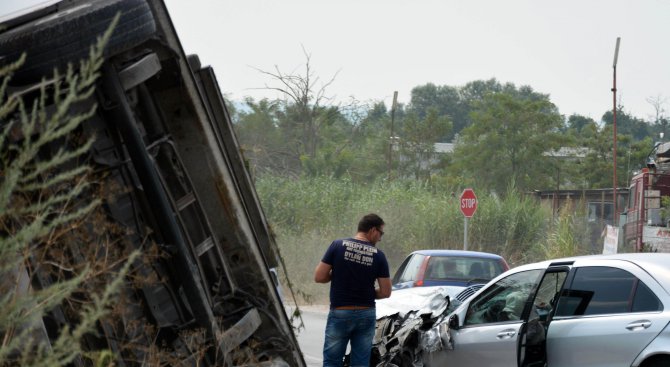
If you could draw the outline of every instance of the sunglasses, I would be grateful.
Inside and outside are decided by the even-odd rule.
[[[384,231],[380,230],[379,228],[375,227],[375,228],[380,234],[382,236],[384,235]]]

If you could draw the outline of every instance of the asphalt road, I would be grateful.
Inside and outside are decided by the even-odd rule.
[[[302,317],[305,327],[295,334],[306,363],[308,367],[318,367],[322,366],[322,352],[327,314],[327,306],[300,306],[302,313]]]

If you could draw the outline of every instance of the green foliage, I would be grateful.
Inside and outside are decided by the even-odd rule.
[[[410,106],[409,110],[415,115],[414,119],[424,119],[431,111],[438,116],[450,119],[454,124],[453,129],[432,135],[440,141],[451,141],[456,133],[460,132],[466,125],[468,111],[469,113],[468,101],[463,99],[461,94],[459,88],[450,86],[437,86],[432,83],[416,87],[412,89]]]
[[[245,102],[251,111],[238,113],[238,120],[235,127],[245,157],[251,170],[254,175],[270,174],[280,174],[292,176],[305,175],[311,176],[330,175],[337,178],[346,175],[359,180],[371,180],[386,169],[384,144],[388,141],[380,137],[379,130],[385,128],[383,118],[367,118],[368,108],[354,100],[350,105],[337,108],[312,106],[308,113],[306,107],[291,104],[286,101],[271,101],[264,99],[257,103],[250,99]],[[301,114],[309,115],[313,122],[305,122],[306,117]]]
[[[549,162],[552,158],[543,154],[561,147],[564,138],[560,131],[562,119],[554,105],[547,99],[536,99],[508,93],[486,94],[472,115],[472,125],[463,130],[461,138],[457,143],[453,158],[454,162],[453,171],[465,172],[481,186],[500,192],[504,191],[508,182],[513,181],[521,191],[533,189],[544,189],[548,186],[547,169],[552,166]]]
[[[12,74],[23,64],[24,57],[0,70],[2,81],[0,106],[0,176],[0,310],[0,365],[43,366],[63,366],[71,364],[77,356],[83,356],[82,339],[95,328],[100,318],[107,314],[126,274],[137,253],[131,254],[123,266],[116,264],[107,269],[105,282],[94,292],[88,293],[88,301],[80,306],[76,315],[77,323],[62,327],[58,335],[51,335],[51,342],[43,330],[43,317],[98,275],[101,266],[93,261],[75,268],[57,261],[65,256],[65,248],[58,247],[60,243],[85,225],[102,201],[89,197],[81,199],[93,190],[91,169],[80,161],[91,146],[93,138],[78,138],[77,130],[80,124],[95,112],[95,107],[80,114],[74,106],[91,97],[102,60],[102,50],[115,24],[116,19],[91,51],[89,60],[82,61],[76,74],[70,66],[63,77],[56,73],[52,82],[42,84],[39,98],[29,102],[16,95],[8,95],[6,89]],[[68,276],[52,278],[50,286],[36,287],[35,275],[49,268]],[[56,109],[47,113],[47,99],[52,99]]]
[[[378,181],[364,185],[345,178],[335,179],[328,177],[305,177],[298,179],[289,179],[276,176],[261,176],[257,181],[257,190],[266,214],[273,228],[290,276],[303,298],[318,302],[325,301],[327,287],[312,283],[313,271],[328,245],[333,239],[351,236],[355,233],[357,221],[363,215],[370,212],[378,213],[387,223],[385,236],[379,246],[387,255],[393,273],[408,253],[420,249],[463,249],[464,219],[459,207],[459,199],[462,189],[456,186],[449,186],[442,182],[429,184],[411,180]],[[564,232],[553,230],[554,226],[562,223],[553,223],[551,211],[532,198],[518,194],[511,184],[503,196],[476,189],[479,203],[476,214],[469,222],[469,249],[502,254],[512,266],[545,259],[549,250],[560,241],[589,243],[589,236],[584,233],[569,239]],[[550,242],[546,234],[555,232],[555,242]],[[572,225],[572,229],[579,232],[587,229]]]
[[[311,272],[326,243],[333,238],[351,235],[358,217],[372,210],[380,213],[390,225],[382,246],[397,264],[409,251],[419,248],[462,248],[463,222],[456,200],[463,187],[476,187],[480,204],[477,215],[469,223],[470,249],[503,253],[513,265],[554,256],[588,253],[594,249],[591,230],[583,219],[584,213],[571,214],[566,208],[555,219],[552,211],[523,194],[533,190],[612,188],[613,137],[612,112],[606,111],[600,122],[581,115],[562,116],[547,94],[536,92],[531,87],[499,82],[495,79],[473,81],[461,86],[441,86],[430,83],[412,88],[410,103],[396,107],[392,128],[390,109],[380,101],[369,106],[359,105],[351,114],[342,106],[324,106],[323,89],[317,91],[309,79],[309,57],[304,77],[267,73],[277,81],[299,87],[283,91],[288,98],[275,102],[282,106],[276,112],[253,108],[245,123],[258,118],[256,129],[239,125],[242,147],[252,146],[255,153],[265,150],[265,160],[257,170],[259,195],[289,259],[296,253],[294,265],[300,279],[311,279]],[[663,115],[661,100],[656,99],[657,116],[652,126],[618,108],[617,185],[626,187],[633,171],[642,167],[654,141],[650,136],[668,128],[668,119]],[[455,152],[439,156],[434,151],[434,142],[455,142]],[[556,154],[561,147],[573,148],[578,154],[570,158]],[[306,295],[318,287],[309,283]],[[311,263],[305,264],[305,256],[316,259]],[[247,154],[251,162],[262,161]]]
[[[667,222],[670,218],[670,196],[662,196],[661,199],[661,218],[663,222]]]
[[[472,235],[476,240],[475,245],[470,248],[476,250],[504,254],[510,264],[516,264],[525,263],[537,259],[530,251],[539,243],[541,243],[548,228],[550,214],[547,209],[541,206],[531,197],[518,195],[515,187],[511,184],[504,196],[491,195],[483,196],[478,194],[479,205],[475,219],[472,226]]]
[[[595,246],[592,245],[589,240],[591,234],[583,213],[579,211],[575,212],[572,207],[572,203],[569,203],[560,209],[554,224],[550,229],[547,242],[543,247],[544,257],[551,259],[589,254]]]
[[[581,133],[584,128],[588,126],[592,126],[597,128],[597,124],[592,118],[576,114],[572,114],[574,115],[569,116],[567,123],[567,127],[572,130],[575,135]]]
[[[451,122],[444,116],[439,116],[436,109],[430,109],[425,117],[421,119],[415,114],[411,113],[407,115],[401,127],[400,154],[399,165],[399,172],[406,177],[413,177],[418,180],[421,179],[428,179],[433,171],[438,162],[435,152],[434,145],[438,141],[438,137],[445,135],[451,128]]]
[[[439,141],[451,141],[465,128],[472,124],[471,113],[478,109],[478,105],[487,95],[502,93],[525,99],[534,100],[548,99],[548,96],[536,92],[528,86],[517,87],[511,83],[502,84],[494,78],[487,80],[477,80],[460,87],[448,86],[437,86],[431,83],[413,88],[411,92],[411,101],[408,110],[421,118],[427,116],[430,110],[435,109],[439,117],[448,117],[454,127],[444,134],[436,134]]]
[[[278,105],[266,99],[261,100],[257,103],[247,98],[246,104],[250,111],[239,111],[235,126],[237,137],[242,144],[242,148],[252,174],[262,174],[268,172],[279,172],[287,170],[294,170],[298,164],[295,160],[291,145],[285,143],[282,137],[282,132],[278,125]]]
[[[586,148],[586,156],[576,161],[571,165],[567,167],[566,174],[575,185],[571,188],[595,188],[612,187],[613,173],[613,125],[607,125],[601,129],[595,124],[584,124],[578,134],[574,130],[570,133],[575,134],[575,145]],[[636,141],[632,136],[617,133],[617,182],[619,187],[624,187],[628,185],[633,172],[644,167],[648,156],[653,147],[653,140],[649,137]]]
[[[546,94],[538,93],[530,87],[498,82],[494,79],[473,81],[461,86],[440,86],[430,83],[412,88],[410,104],[396,107],[393,130],[389,108],[381,102],[368,104],[327,105],[322,89],[318,91],[306,76],[266,73],[279,82],[296,88],[279,90],[287,96],[284,100],[254,102],[248,99],[249,111],[239,111],[236,127],[244,152],[254,175],[269,173],[296,177],[301,175],[316,176],[348,177],[357,182],[372,182],[381,178],[411,177],[422,180],[475,184],[480,187],[503,193],[508,182],[514,181],[518,190],[576,189],[612,187],[612,112],[605,112],[602,123],[581,115],[572,115],[564,119]],[[618,134],[617,165],[618,186],[626,186],[633,171],[640,168],[653,144],[649,134],[664,130],[668,122],[660,112],[653,127],[619,109],[620,127]],[[454,154],[438,154],[434,152],[434,142],[450,142],[457,144]],[[557,157],[555,153],[562,147],[577,149],[587,157]],[[390,149],[393,134],[394,149]]]
[[[611,126],[605,127],[601,132],[597,127],[589,125],[582,130],[585,137],[584,143],[589,150],[583,164],[589,170],[583,170],[583,177],[586,182],[586,187],[612,187],[612,159],[611,155],[612,149],[612,131]]]
[[[651,137],[652,133],[650,125],[642,119],[635,117],[627,113],[622,106],[617,106],[616,120],[617,128],[617,133],[623,135],[628,135],[637,140],[641,140],[648,137]],[[614,113],[610,110],[605,112],[602,118],[603,122],[608,126],[612,126],[614,121]]]

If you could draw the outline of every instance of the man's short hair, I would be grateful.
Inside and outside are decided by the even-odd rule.
[[[370,213],[361,218],[358,224],[358,232],[367,232],[371,229],[376,227],[378,228],[385,224],[382,218],[376,214]]]

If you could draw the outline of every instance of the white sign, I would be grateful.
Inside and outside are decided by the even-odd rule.
[[[647,245],[659,252],[669,252],[670,248],[670,231],[667,227],[645,226],[643,228],[643,235],[642,242]]]
[[[618,227],[607,225],[606,231],[606,235],[604,241],[603,254],[617,254],[618,233],[619,231]]]

